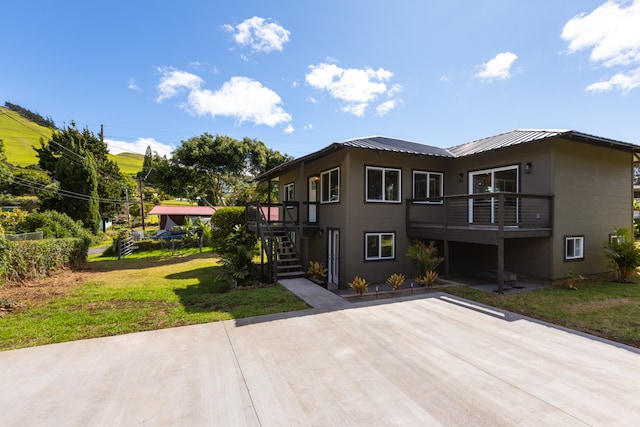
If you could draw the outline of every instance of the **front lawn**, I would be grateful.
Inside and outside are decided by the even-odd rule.
[[[567,286],[555,286],[550,288],[523,293],[502,295],[464,287],[447,289],[448,293],[534,318],[588,333],[632,346],[640,348],[640,284],[636,278],[636,283],[616,283],[601,279],[587,279],[576,284],[577,290],[571,289]]]
[[[14,311],[0,318],[0,350],[5,350],[61,342],[239,318],[304,309],[309,307],[280,285],[228,290],[225,283],[216,278],[220,271],[216,256],[211,252],[184,251],[172,257],[169,250],[137,255],[119,261],[113,258],[93,258],[85,270],[76,272],[63,272],[41,282],[17,287],[0,286],[0,302],[13,303]]]

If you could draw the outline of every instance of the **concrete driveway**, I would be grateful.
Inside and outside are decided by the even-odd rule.
[[[138,425],[167,426],[315,426],[536,425],[636,425],[640,419],[640,354],[635,350],[484,307],[442,294],[432,294],[380,304],[363,304],[331,311],[320,309],[45,346],[0,353],[0,424],[14,426],[103,426]]]

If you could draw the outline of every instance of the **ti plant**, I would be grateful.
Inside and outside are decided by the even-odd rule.
[[[318,280],[323,280],[326,276],[327,270],[322,262],[310,261],[309,264],[309,268],[306,273],[311,277]]]
[[[386,283],[392,286],[392,288],[394,292],[403,284],[405,280],[405,276],[401,274],[393,273],[388,279],[387,277]]]
[[[356,276],[349,284],[350,287],[355,290],[357,295],[362,296],[364,292],[368,292],[368,285],[369,285],[364,278],[360,278],[359,276]]]
[[[438,273],[434,271],[427,271],[424,275],[417,278],[416,280],[420,285],[428,287],[431,287],[437,279],[438,277]]]

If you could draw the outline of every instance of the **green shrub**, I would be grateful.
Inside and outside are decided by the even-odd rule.
[[[0,238],[0,273],[5,281],[20,282],[42,278],[61,268],[78,266],[86,259],[87,247],[82,239],[75,238],[51,239],[12,242]]]
[[[433,271],[445,260],[438,255],[438,250],[433,241],[429,242],[428,246],[424,241],[417,240],[409,247],[406,255],[413,261],[416,267],[416,277],[423,277],[429,272]]]
[[[256,236],[248,232],[244,226],[236,225],[232,233],[226,237],[225,251],[220,254],[220,259],[223,269],[222,279],[232,282],[237,285],[243,285],[248,283],[253,280],[253,258],[256,252]]]
[[[245,207],[226,207],[216,210],[211,219],[211,246],[216,251],[222,253],[227,251],[227,237],[234,232],[234,227],[245,224]]]
[[[616,276],[616,280],[620,282],[628,282],[631,275],[640,264],[640,249],[636,245],[631,231],[627,228],[615,229],[615,236],[608,241],[605,250],[605,254],[613,266]]]
[[[54,211],[46,211],[44,212],[34,212],[29,214],[18,224],[17,228],[20,233],[25,233],[38,231],[42,231],[45,239],[77,238],[82,239],[87,248],[96,242],[96,237],[91,232],[84,228],[81,221],[75,221],[66,214]]]

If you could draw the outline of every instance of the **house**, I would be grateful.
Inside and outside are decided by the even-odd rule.
[[[260,203],[249,205],[247,226],[260,235],[268,251],[272,277],[279,277],[278,247],[284,245],[295,249],[299,266],[306,266],[309,260],[322,261],[328,268],[328,282],[344,288],[358,274],[371,283],[384,282],[392,272],[414,277],[414,266],[405,255],[410,244],[416,239],[436,242],[445,260],[440,272],[445,276],[492,274],[502,291],[506,275],[550,283],[565,278],[571,272],[578,274],[602,273],[609,269],[602,249],[615,228],[632,227],[633,209],[633,164],[640,152],[640,146],[568,130],[516,130],[445,149],[381,136],[354,139],[334,143],[318,151],[283,164],[257,177],[258,181],[267,183],[270,195],[277,186],[281,201],[268,200],[266,205],[279,207],[281,214],[276,222],[258,214]]]
[[[209,206],[167,206],[157,205],[152,208],[148,215],[159,215],[159,230],[169,230],[175,226],[180,226],[184,225],[186,217],[195,220],[199,218],[204,222],[209,222],[216,209]]]

